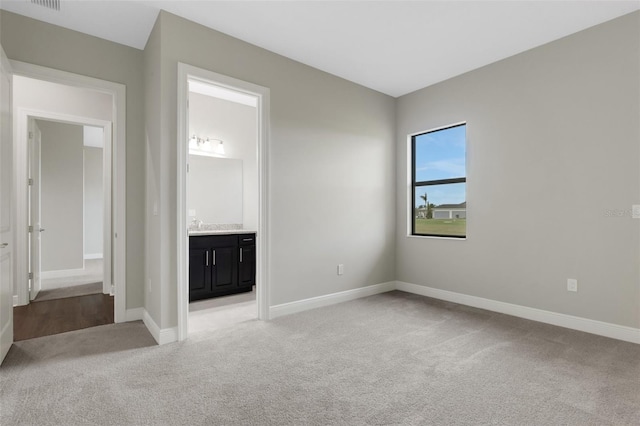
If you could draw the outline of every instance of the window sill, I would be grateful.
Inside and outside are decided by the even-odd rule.
[[[464,237],[448,237],[438,236],[418,235],[409,234],[408,233],[407,238],[428,239],[449,240],[464,241],[468,238],[466,236]]]

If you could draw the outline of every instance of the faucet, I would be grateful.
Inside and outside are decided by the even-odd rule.
[[[202,220],[199,220],[195,217],[194,217],[191,222],[191,227],[197,229],[195,230],[200,230],[203,223]]]

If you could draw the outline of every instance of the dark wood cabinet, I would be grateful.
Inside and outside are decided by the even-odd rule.
[[[190,300],[193,300],[205,297],[210,293],[211,283],[211,269],[206,262],[206,258],[208,251],[207,249],[191,247],[189,253],[189,290]]]
[[[219,290],[222,291],[229,288],[237,287],[238,266],[237,265],[237,248],[233,246],[226,246],[224,247],[214,247],[212,250],[212,287],[213,291]]]
[[[208,235],[190,236],[189,265],[189,277],[190,301],[250,291],[255,284],[256,256],[255,234],[235,234],[231,235]]]
[[[255,234],[249,235],[239,235],[239,256],[240,254],[239,263],[239,284],[242,286],[251,286],[255,285],[256,265],[256,255]]]

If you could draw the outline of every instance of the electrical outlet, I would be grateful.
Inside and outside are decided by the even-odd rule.
[[[196,215],[196,210],[194,209],[189,209],[188,212],[188,216],[191,217],[195,217]]]
[[[577,279],[568,279],[567,282],[567,291],[573,292],[577,292],[578,290],[578,283]]]
[[[338,264],[337,269],[337,274],[339,275],[343,275],[344,273],[344,264]]]

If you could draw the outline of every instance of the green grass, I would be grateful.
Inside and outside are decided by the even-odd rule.
[[[434,234],[441,235],[462,236],[466,236],[466,219],[415,219],[415,234]]]

